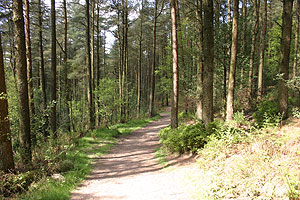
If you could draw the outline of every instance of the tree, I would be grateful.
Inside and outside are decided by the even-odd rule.
[[[88,86],[89,90],[88,91],[89,109],[89,115],[90,125],[90,129],[93,129],[95,125],[94,110],[93,92],[92,81],[92,75],[91,57],[90,48],[91,50],[90,37],[90,23],[89,4],[89,0],[86,0],[86,64],[88,71]]]
[[[198,64],[197,73],[197,90],[198,94],[197,103],[197,118],[200,119],[204,119],[202,118],[203,110],[203,104],[202,100],[203,96],[203,27],[202,0],[197,0],[197,6],[196,15],[198,23],[197,25],[199,37],[198,41],[199,51],[198,57],[198,61],[197,66]]]
[[[232,33],[232,39],[231,52],[230,67],[228,85],[227,103],[226,106],[226,121],[228,121],[232,120],[233,116],[234,108],[234,99],[235,79],[235,75],[237,60],[237,56],[238,36],[238,15],[239,15],[238,11],[239,1],[237,0],[233,0],[233,14]]]
[[[141,4],[140,15],[140,27],[139,44],[139,58],[138,62],[137,77],[137,118],[140,118],[141,104],[141,93],[142,87],[141,89],[142,77],[142,49],[143,31],[143,20],[144,4],[144,0],[142,0]]]
[[[56,66],[57,62],[56,53],[56,21],[55,0],[51,0],[51,83],[52,81],[50,89],[51,91],[50,95],[51,105],[50,125],[52,133],[53,131],[54,137],[56,134],[56,128],[57,130],[56,123],[56,91],[57,87],[56,78]]]
[[[27,72],[28,88],[29,106],[30,112],[31,124],[33,121],[35,112],[34,105],[33,85],[32,74],[32,59],[31,48],[30,29],[30,20],[29,15],[30,11],[29,4],[29,0],[25,0],[25,31],[26,49],[27,67]]]
[[[206,92],[203,95],[203,120],[205,124],[209,124],[208,123],[213,121],[213,79],[214,57],[214,42],[213,19],[213,14],[214,16],[213,7],[213,1],[209,0],[204,0],[203,3],[204,18],[203,25],[203,54],[204,58],[203,73],[203,88],[204,86]]]
[[[63,4],[64,20],[64,71],[63,75],[64,83],[64,99],[66,115],[66,126],[68,131],[70,131],[71,127],[70,126],[69,107],[69,93],[68,74],[68,26],[67,9],[67,5],[66,0],[63,0]]]
[[[298,55],[299,43],[298,45],[299,39],[299,27],[300,15],[299,11],[300,13],[299,5],[300,7],[299,2],[300,4],[299,0],[296,0],[295,3],[295,8],[296,20],[295,37],[294,54],[293,71],[293,76],[291,77],[295,78],[296,77],[297,67]]]
[[[283,114],[283,118],[287,118],[288,114],[288,89],[286,83],[289,77],[289,69],[290,47],[291,42],[292,22],[292,16],[293,0],[284,0],[283,3],[282,24],[282,29],[280,51],[280,57],[279,72],[282,76],[279,81],[278,94],[278,103],[279,111]]]
[[[178,80],[179,79],[178,74],[178,49],[177,32],[176,7],[174,2],[178,0],[170,0],[171,17],[172,23],[172,47],[173,61],[172,59],[173,67],[173,83],[172,98],[171,117],[171,128],[173,129],[178,127]]]
[[[258,79],[258,88],[257,99],[260,100],[261,100],[262,96],[263,86],[263,72],[264,64],[265,58],[264,60],[265,54],[265,46],[266,46],[265,42],[265,38],[267,30],[267,9],[268,3],[267,5],[267,0],[264,0],[264,12],[263,25],[261,35],[261,40],[260,55]]]
[[[152,117],[154,116],[154,108],[155,90],[155,77],[156,59],[156,32],[157,14],[158,0],[155,0],[154,14],[153,21],[153,61],[151,73],[152,73],[152,80],[150,96],[149,112],[149,116]]]
[[[253,80],[252,82],[253,76],[253,72],[255,55],[256,47],[256,41],[258,33],[259,21],[259,14],[260,0],[254,0],[254,8],[253,13],[255,22],[254,23],[252,31],[251,48],[250,59],[248,81],[248,95],[247,93],[248,99],[248,108],[252,107],[251,106],[252,94],[252,90]]]
[[[16,51],[15,53],[15,57],[17,77],[17,85],[19,97],[18,99],[19,111],[20,118],[19,119],[19,123],[20,131],[19,135],[21,150],[20,154],[21,156],[21,161],[25,166],[31,163],[32,156],[31,153],[31,141],[30,118],[29,109],[28,90],[27,73],[26,56],[25,33],[24,28],[24,24],[23,9],[22,0],[13,0],[13,16],[14,26],[15,34],[14,32],[15,46]]]
[[[13,154],[11,141],[10,132],[10,128],[8,116],[8,106],[7,95],[5,79],[4,65],[3,58],[3,54],[1,36],[1,32],[0,35],[0,170],[7,171],[14,168]]]

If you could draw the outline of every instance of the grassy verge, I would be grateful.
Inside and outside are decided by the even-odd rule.
[[[19,196],[16,199],[40,200],[65,200],[70,198],[71,191],[76,188],[77,185],[84,180],[85,176],[90,173],[91,169],[91,164],[92,158],[103,155],[105,153],[117,142],[117,136],[128,134],[140,128],[146,126],[150,122],[155,120],[159,118],[159,116],[153,118],[149,119],[139,120],[132,120],[125,124],[118,124],[113,126],[109,128],[105,128],[97,130],[91,132],[86,136],[77,140],[76,143],[77,143],[73,148],[69,148],[65,153],[65,158],[64,163],[71,163],[72,167],[65,172],[59,174],[59,178],[57,179],[49,177],[43,178],[40,182],[31,184],[31,185],[26,193]]]

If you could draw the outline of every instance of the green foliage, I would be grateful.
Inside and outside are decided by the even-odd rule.
[[[298,119],[300,119],[300,108],[296,107],[295,107],[293,108],[292,109],[292,116]]]
[[[105,78],[100,80],[99,86],[95,89],[95,98],[97,101],[98,106],[99,104],[99,109],[97,114],[99,114],[101,119],[104,124],[110,124],[113,113],[117,111],[119,108],[120,104],[120,100],[116,94],[117,94],[118,88],[118,82],[114,79],[109,78]]]
[[[279,113],[278,106],[277,108],[277,103],[274,101],[264,101],[258,106],[258,110],[253,114],[253,116],[256,120],[256,121],[259,126],[277,126],[280,122],[282,118],[282,117]]]
[[[195,153],[198,149],[203,147],[206,143],[206,138],[207,140],[208,133],[205,127],[202,123],[198,123],[198,124],[186,126],[187,125],[183,125],[179,126],[177,129],[172,129],[168,127],[160,131],[159,135],[164,148],[173,153],[176,152],[181,154],[189,151]]]

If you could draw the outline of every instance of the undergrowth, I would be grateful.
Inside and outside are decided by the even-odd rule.
[[[35,151],[32,170],[26,172],[0,173],[0,195],[0,199],[10,198],[21,199],[36,200],[40,199],[45,200],[62,200],[69,199],[71,191],[80,183],[91,170],[91,162],[92,158],[99,156],[107,152],[117,141],[117,137],[130,133],[148,124],[150,122],[160,117],[158,116],[150,119],[132,120],[125,124],[117,124],[108,128],[103,128],[89,132],[86,136],[82,137],[82,133],[70,133],[62,135],[54,140],[50,137],[46,144],[41,144]]]
[[[172,130],[168,127],[160,132],[162,148],[170,151],[179,153],[190,152],[197,153],[198,157],[197,161],[198,169],[196,173],[193,171],[187,174],[187,182],[190,186],[193,198],[199,200],[232,199],[239,199],[244,200],[261,199],[300,200],[300,122],[298,117],[299,109],[292,109],[294,118],[290,119],[282,124],[282,115],[279,115],[274,102],[267,102],[260,105],[254,115],[255,120],[249,121],[242,112],[235,113],[234,120],[228,123],[218,120],[205,126],[201,123],[190,125],[181,125],[176,129]]]

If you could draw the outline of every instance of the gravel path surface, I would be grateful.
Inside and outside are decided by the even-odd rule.
[[[172,158],[169,163],[170,167],[164,169],[162,165],[160,165],[155,157],[155,151],[159,146],[159,141],[158,134],[159,130],[170,124],[170,116],[167,114],[162,114],[162,118],[156,121],[152,122],[147,126],[134,132],[128,136],[122,137],[117,145],[113,148],[109,154],[95,159],[93,163],[93,168],[92,172],[87,178],[71,195],[71,200],[86,200],[90,199],[103,200],[121,199],[130,200],[187,200],[191,199],[183,181],[186,171],[190,170],[189,162],[193,160],[192,156],[187,156]]]

